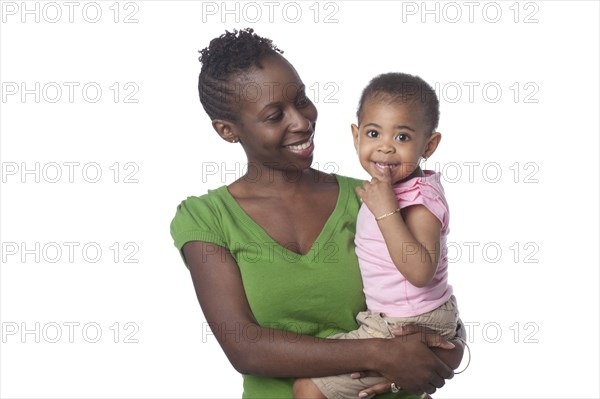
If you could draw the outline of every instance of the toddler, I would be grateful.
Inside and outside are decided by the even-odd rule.
[[[447,280],[448,270],[446,239],[449,232],[449,216],[448,207],[440,181],[440,174],[420,168],[421,160],[426,160],[434,153],[442,136],[436,130],[439,119],[439,102],[433,88],[419,77],[401,73],[388,73],[373,78],[362,94],[357,114],[359,125],[352,125],[352,132],[360,163],[373,178],[356,189],[363,203],[358,215],[355,240],[368,310],[357,315],[359,328],[346,334],[331,336],[337,339],[376,338],[394,338],[393,329],[409,324],[426,327],[448,339],[454,338],[459,314],[453,291]],[[369,398],[374,396],[360,391],[387,380],[381,377],[354,379],[347,375],[297,380],[294,386],[294,398]],[[401,388],[392,382],[391,391],[398,392]]]

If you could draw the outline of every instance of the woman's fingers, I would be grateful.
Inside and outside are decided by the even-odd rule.
[[[388,382],[376,384],[359,392],[358,397],[362,398],[371,397],[379,394],[386,393],[391,391],[391,384],[388,380]],[[369,377],[381,377],[381,374],[374,371],[362,371],[358,372],[351,373],[351,378],[356,379],[364,378]]]
[[[393,329],[394,335],[398,336],[402,336],[414,334],[421,331],[420,327],[419,327],[415,325],[406,325],[401,327],[397,327]]]
[[[444,349],[453,349],[456,347],[455,346],[452,342],[448,341],[441,336],[436,334],[425,334],[425,342],[428,346],[429,347],[438,347]]]
[[[386,393],[391,391],[391,383],[380,383],[368,388],[363,390],[358,393],[358,397],[363,398],[370,396],[375,395]]]
[[[351,374],[351,378],[354,379],[358,379],[368,377],[381,377],[381,374],[374,371],[363,371],[359,372],[355,372]]]
[[[453,377],[453,371],[436,355],[428,347],[423,333],[413,334],[395,338],[390,340],[392,345],[397,347],[398,353],[392,349],[388,350],[388,356],[382,357],[382,366],[378,370],[389,380],[394,382],[404,390],[415,393],[433,393],[435,389],[443,386],[445,379],[449,379]]]
[[[446,380],[437,374],[434,374],[434,376],[432,376],[430,380],[430,384],[433,385],[434,388],[440,388],[444,386],[446,381]]]
[[[447,340],[432,330],[427,328],[413,325],[407,325],[402,327],[394,329],[393,331],[396,336],[405,336],[420,333],[422,334],[422,341],[428,345],[428,347],[438,347],[444,349],[452,349],[456,346],[451,342]]]

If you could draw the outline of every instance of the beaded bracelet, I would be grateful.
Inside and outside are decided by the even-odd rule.
[[[390,216],[396,213],[400,212],[400,208],[398,208],[393,211],[385,214],[378,217],[375,217],[375,220],[378,221]]]

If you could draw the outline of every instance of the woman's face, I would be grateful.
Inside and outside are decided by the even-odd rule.
[[[313,140],[317,115],[317,111],[313,103],[306,97],[304,84],[291,64],[280,55],[270,55],[261,60],[262,68],[255,67],[237,78],[235,83],[236,99],[239,103],[239,120],[233,125],[234,131],[245,151],[249,162],[280,170],[299,170],[308,168],[312,163],[314,147]]]

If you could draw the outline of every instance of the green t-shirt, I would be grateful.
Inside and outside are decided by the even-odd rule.
[[[275,241],[257,224],[244,211],[224,186],[199,197],[190,197],[181,203],[171,224],[171,234],[179,251],[188,241],[202,241],[216,244],[228,248],[240,268],[244,287],[252,312],[261,326],[290,331],[290,341],[298,334],[323,337],[342,332],[347,332],[357,328],[355,317],[358,312],[365,310],[365,302],[354,244],[356,221],[360,203],[353,189],[363,181],[336,175],[339,187],[338,199],[334,210],[308,253],[303,256],[287,249]],[[244,398],[291,398],[292,378],[270,378],[244,374]]]

